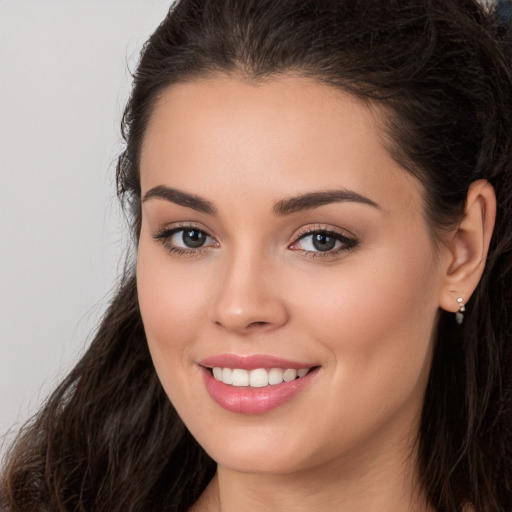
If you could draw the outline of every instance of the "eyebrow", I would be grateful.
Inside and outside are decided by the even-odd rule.
[[[380,209],[378,204],[370,199],[354,191],[344,189],[339,190],[331,190],[319,192],[308,193],[282,200],[275,204],[273,210],[276,215],[283,216],[305,210],[312,209],[325,205],[338,202],[353,202],[365,204],[375,208]]]
[[[380,209],[379,205],[370,199],[354,191],[344,189],[339,190],[332,190],[308,193],[293,197],[281,200],[274,205],[273,209],[274,215],[283,216],[305,210],[313,209],[329,204],[339,202],[354,202],[364,204]],[[165,199],[181,206],[187,207],[206,214],[215,215],[218,211],[211,202],[199,196],[181,191],[164,185],[159,185],[149,190],[143,197],[142,202],[155,198]]]
[[[209,201],[196,195],[191,194],[163,185],[159,185],[149,190],[143,197],[142,202],[144,202],[152,198],[160,198],[179,205],[190,208],[203,213],[214,215],[217,211],[213,204]]]

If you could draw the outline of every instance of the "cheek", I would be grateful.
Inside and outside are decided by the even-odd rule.
[[[169,265],[169,256],[159,247],[154,247],[141,239],[138,252],[137,271],[137,284],[139,304],[150,351],[157,371],[162,379],[167,379],[163,373],[168,373],[169,361],[175,367],[179,364],[186,364],[184,350],[189,344],[197,328],[199,318],[204,318],[205,313],[202,308],[201,299],[203,289],[199,278],[191,279],[190,273],[181,271],[179,265]]]
[[[332,397],[334,403],[353,408],[351,412],[354,418],[366,411],[395,410],[398,404],[407,402],[409,396],[414,395],[418,404],[421,398],[428,375],[434,328],[438,312],[434,281],[431,266],[430,245],[423,244],[423,249],[407,253],[407,257],[398,258],[396,254],[377,253],[371,260],[361,257],[354,266],[346,264],[335,278],[331,273],[323,277],[317,274],[315,283],[306,281],[302,290],[294,289],[294,295],[302,298],[309,289],[307,305],[297,303],[296,308],[302,331],[307,333],[309,338],[315,339],[330,351],[327,368],[332,370],[336,397]]]
[[[409,338],[422,337],[431,328],[438,306],[436,287],[436,272],[434,254],[429,238],[419,237],[415,242],[405,246],[396,240],[372,251],[354,253],[339,270],[322,275],[316,274],[317,283],[309,282],[305,283],[309,298],[308,309],[315,308],[313,316],[320,319],[319,324],[332,332],[335,339],[339,337],[343,339],[348,335],[355,341],[360,340],[356,345],[361,348],[367,345],[371,348],[380,345],[379,338],[396,338],[385,333],[400,333],[402,337]]]
[[[197,418],[202,418],[204,414],[196,397],[198,391],[190,385],[192,374],[197,374],[198,370],[189,350],[194,344],[199,323],[204,321],[206,313],[202,305],[201,298],[204,294],[204,288],[200,278],[191,279],[191,274],[180,269],[180,265],[170,264],[168,255],[159,247],[154,247],[152,243],[145,244],[141,237],[138,254],[137,269],[137,284],[140,309],[149,349],[157,375],[169,399],[188,425],[193,425]],[[201,382],[200,376],[191,380]]]
[[[375,350],[387,339],[397,344],[401,341],[408,343],[417,337],[422,337],[431,325],[433,312],[437,309],[431,287],[422,276],[424,269],[415,267],[414,263],[406,268],[388,265],[382,269],[358,271],[345,276],[339,287],[332,288],[322,297],[312,302],[316,307],[316,316],[326,318],[320,323],[332,333],[327,338],[332,340],[349,338],[352,342],[348,346],[363,351],[366,347],[371,351]]]

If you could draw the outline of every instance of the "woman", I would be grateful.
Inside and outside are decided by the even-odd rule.
[[[145,45],[123,122],[126,149],[118,161],[118,192],[129,208],[137,250],[137,264],[129,268],[88,352],[13,446],[2,480],[2,505],[4,510],[179,510],[277,510],[512,511],[512,350],[509,342],[512,305],[511,245],[512,241],[512,83],[509,28],[503,12],[468,0],[377,2],[318,0],[181,0]]]

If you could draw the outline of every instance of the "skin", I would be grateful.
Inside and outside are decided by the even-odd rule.
[[[429,369],[439,308],[457,311],[456,296],[469,297],[479,279],[493,220],[492,192],[486,183],[477,183],[469,194],[467,219],[440,244],[435,243],[423,210],[423,185],[396,164],[385,148],[381,112],[329,86],[293,76],[283,76],[261,84],[220,76],[172,86],[161,95],[146,130],[141,154],[141,184],[143,198],[153,187],[166,186],[203,198],[213,205],[215,213],[202,212],[157,196],[144,200],[137,269],[140,306],[152,358],[163,387],[190,431],[218,464],[217,475],[193,510],[227,511],[342,510],[417,511],[430,510],[417,484],[415,443]],[[301,392],[282,406],[262,414],[244,415],[224,410],[208,396],[197,361],[226,352],[240,355],[265,354],[320,366],[318,373]],[[338,201],[284,215],[275,214],[275,204],[294,196],[342,189],[353,191],[376,204]],[[181,233],[156,240],[153,236],[188,225],[209,235],[204,246],[182,252],[169,250],[182,243]],[[320,252],[312,244],[308,231],[331,230],[357,242],[351,249],[340,241],[332,251]]]

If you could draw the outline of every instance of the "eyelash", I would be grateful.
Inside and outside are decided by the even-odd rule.
[[[170,241],[173,236],[178,233],[188,231],[194,231],[202,234],[214,241],[217,244],[216,240],[205,230],[196,226],[188,224],[184,224],[173,228],[166,228],[159,232],[153,235],[153,238],[162,244],[167,251],[178,256],[194,256],[199,255],[206,251],[211,246],[201,246],[197,248],[186,248],[177,246],[171,243]]]
[[[319,226],[308,228],[298,233],[294,242],[288,247],[292,247],[308,237],[319,234],[333,239],[337,242],[340,242],[341,246],[334,250],[322,251],[314,251],[302,249],[291,249],[298,251],[303,252],[306,257],[317,258],[323,258],[334,257],[340,253],[356,248],[359,243],[357,239],[349,237],[337,231]]]
[[[291,250],[303,253],[305,257],[316,258],[323,258],[335,256],[342,252],[354,249],[359,243],[357,239],[348,237],[340,232],[318,226],[301,231],[297,234],[293,243],[288,246]],[[201,254],[208,250],[213,245],[202,245],[196,248],[186,248],[177,246],[169,241],[173,236],[181,232],[190,231],[194,231],[201,234],[210,239],[215,243],[214,247],[219,243],[205,230],[190,224],[187,224],[172,228],[167,228],[153,235],[153,238],[162,244],[167,251],[178,256],[196,256]],[[335,250],[319,251],[315,251],[292,247],[296,245],[301,241],[316,234],[323,235],[333,239],[342,245]]]

